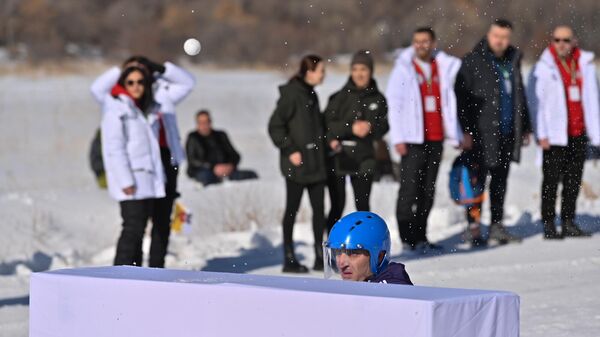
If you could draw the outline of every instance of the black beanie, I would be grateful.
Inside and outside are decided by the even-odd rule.
[[[354,54],[351,62],[351,66],[352,66],[356,64],[362,64],[366,66],[370,69],[371,73],[373,73],[374,67],[374,63],[373,59],[369,50],[360,50]]]

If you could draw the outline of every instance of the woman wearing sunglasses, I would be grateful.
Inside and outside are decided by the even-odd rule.
[[[150,267],[164,260],[163,245],[166,249],[165,236],[160,234],[169,229],[169,217],[165,217],[163,213],[167,211],[157,206],[157,199],[165,197],[165,174],[160,152],[159,137],[161,105],[154,101],[149,75],[145,68],[135,66],[124,69],[116,84],[103,100],[103,115],[101,127],[103,156],[110,195],[120,203],[120,209],[123,222],[114,263],[116,265],[142,265],[142,243],[146,225],[149,218],[153,219],[152,242],[150,257]]]
[[[164,105],[161,117],[164,128],[160,146],[168,148],[170,155],[170,160],[175,167],[181,164],[185,159],[185,152],[181,144],[181,140],[175,114],[175,106],[184,100],[191,92],[195,85],[195,77],[190,73],[184,69],[170,62],[166,62],[162,64],[153,61],[143,56],[131,56],[123,63],[122,68],[115,66],[106,71],[95,80],[91,87],[91,94],[101,106],[104,102],[104,98],[107,97],[113,87],[116,83],[123,69],[133,66],[139,67],[146,70],[150,77],[154,97],[156,101]],[[177,185],[175,180],[172,185]]]
[[[158,158],[162,163],[165,178],[163,183],[165,192],[163,197],[155,200],[154,206],[157,210],[153,218],[152,240],[149,263],[150,267],[164,267],[164,260],[167,250],[170,231],[169,225],[174,202],[179,195],[177,191],[177,182],[178,168],[185,159],[185,153],[181,145],[180,136],[176,120],[175,108],[192,90],[195,84],[195,79],[193,75],[170,62],[162,64],[154,62],[143,56],[132,56],[123,63],[123,72],[117,67],[113,67],[97,78],[91,86],[91,91],[94,97],[101,105],[105,105],[105,101],[112,98],[111,91],[117,82],[124,80],[122,75],[133,66],[145,74],[145,94],[151,95],[156,102],[160,105],[157,116],[158,120],[153,125],[159,144],[159,151]],[[141,263],[141,250],[140,255],[135,264]],[[125,88],[127,83],[121,82],[121,86]]]

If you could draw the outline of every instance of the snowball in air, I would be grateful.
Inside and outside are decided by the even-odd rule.
[[[201,46],[200,42],[196,39],[192,38],[190,38],[185,41],[184,45],[184,49],[185,53],[191,56],[198,55],[201,50]]]

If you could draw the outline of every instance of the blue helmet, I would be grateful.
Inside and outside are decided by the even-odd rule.
[[[389,261],[391,242],[389,231],[385,222],[381,217],[376,214],[371,212],[360,211],[348,214],[335,223],[324,246],[327,249],[353,249],[368,250],[370,258],[370,266],[372,273],[376,275],[384,269],[388,265]],[[381,262],[377,261],[381,252],[384,252],[384,256]]]

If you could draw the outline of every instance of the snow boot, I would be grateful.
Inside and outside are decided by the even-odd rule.
[[[508,231],[504,225],[500,223],[494,223],[490,226],[489,235],[489,240],[495,240],[502,245],[510,243],[519,243],[523,239],[508,232]]]
[[[426,251],[431,252],[438,253],[444,250],[444,247],[441,245],[432,243],[427,240],[425,241],[424,241],[422,245],[425,249]]]
[[[472,247],[481,247],[487,245],[487,241],[482,237],[480,224],[478,222],[468,223],[468,227],[463,235],[463,240],[470,243]]]
[[[544,234],[543,238],[547,240],[558,240],[563,239],[564,236],[558,233],[555,226],[554,221],[543,221],[544,233]]]
[[[562,231],[561,233],[563,237],[591,237],[592,235],[591,233],[584,231],[581,229],[579,227],[573,220],[565,220],[562,224]]]
[[[284,249],[284,258],[283,273],[307,273],[309,272],[308,268],[298,262],[295,256],[293,246],[286,246]]]

